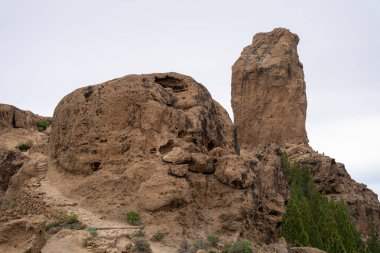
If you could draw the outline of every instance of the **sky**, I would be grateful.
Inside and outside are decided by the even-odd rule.
[[[302,0],[272,1],[178,0],[147,1],[143,0],[64,0],[0,0],[0,103],[5,103],[46,116],[52,116],[55,107],[62,97],[77,88],[102,82],[129,74],[175,71],[188,75],[206,86],[214,98],[224,106],[233,118],[230,102],[231,67],[245,46],[251,43],[252,37],[256,32],[268,32],[277,27],[284,27],[299,35],[298,52],[304,67],[308,101],[307,120],[306,125],[311,147],[345,164],[348,171],[354,179],[367,185],[379,195],[380,191],[380,0],[332,0],[306,1]]]

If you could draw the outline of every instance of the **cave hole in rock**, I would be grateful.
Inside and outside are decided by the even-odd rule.
[[[90,164],[91,168],[92,171],[96,171],[100,169],[101,163],[102,162],[97,161],[95,162],[93,162]]]
[[[167,143],[159,147],[159,150],[160,154],[164,155],[168,153],[173,149],[174,145],[174,142],[171,138]]]
[[[173,89],[174,92],[182,92],[187,90],[187,85],[181,80],[174,77],[168,76],[164,76],[166,77],[155,77],[155,82],[159,84],[165,88],[169,88]]]

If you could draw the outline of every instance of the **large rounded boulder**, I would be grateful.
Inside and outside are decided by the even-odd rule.
[[[235,143],[233,135],[233,125],[227,113],[218,103],[213,100],[205,87],[188,76],[175,73],[161,73],[163,74],[130,75],[100,84],[78,89],[64,97],[55,109],[50,142],[52,158],[57,159],[59,165],[67,171],[80,174],[85,174],[114,165],[121,165],[137,158],[147,158],[166,154],[172,151],[174,147],[179,147],[189,152],[204,153],[216,148],[222,148],[230,152],[235,152]]]

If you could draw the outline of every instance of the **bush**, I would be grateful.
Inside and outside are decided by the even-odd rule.
[[[140,238],[135,238],[133,241],[134,244],[132,248],[132,252],[139,252],[143,253],[147,252],[148,253],[152,252],[149,242],[144,238],[138,237]]]
[[[93,237],[95,237],[97,234],[97,229],[93,227],[89,227],[86,229],[89,234]]]
[[[67,214],[66,212],[60,211],[58,214],[58,221],[62,222],[61,223],[61,224],[66,225],[76,223],[78,222],[78,217],[75,213],[71,212]]]
[[[241,240],[243,241],[238,241],[234,243],[226,243],[223,248],[222,253],[252,253],[253,251],[251,244],[251,242],[247,240]]]
[[[21,144],[20,144],[15,148],[18,148],[21,152],[25,152],[31,148],[31,146],[27,144],[23,143]]]
[[[131,211],[125,214],[125,218],[129,224],[134,225],[139,225],[141,224],[140,220],[140,216],[137,212],[133,211]]]
[[[228,253],[232,245],[231,243],[225,243],[222,250],[222,253]]]
[[[229,249],[228,253],[251,253],[253,252],[251,244],[251,242],[247,240],[241,240],[243,241],[238,241],[232,244],[230,249]]]
[[[153,236],[152,240],[157,241],[161,241],[165,236],[165,235],[162,231],[158,230]]]
[[[219,242],[219,237],[216,235],[210,235],[207,237],[207,241],[212,245],[210,246],[216,247]]]
[[[43,130],[44,132],[49,125],[50,125],[50,121],[48,120],[42,120],[38,122],[37,121],[37,125],[36,123],[38,131],[42,132]]]
[[[45,231],[48,231],[55,227],[57,227],[61,225],[61,223],[57,221],[52,221],[54,222],[48,223],[45,225]]]
[[[54,231],[57,231],[62,228],[81,229],[81,225],[79,224],[78,217],[75,213],[71,212],[68,215],[66,212],[60,211],[57,215],[57,219],[52,222],[45,225],[45,229],[46,231],[50,231],[53,228],[57,227],[58,228]]]

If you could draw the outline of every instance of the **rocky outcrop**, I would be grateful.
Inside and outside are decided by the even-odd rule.
[[[252,44],[246,47],[239,58],[232,67],[232,103],[238,142],[242,149],[242,155],[248,149],[257,146],[273,143],[281,146],[281,152],[287,153],[291,161],[297,161],[310,168],[318,189],[333,200],[344,200],[352,217],[360,231],[367,233],[372,223],[380,230],[380,204],[376,195],[364,185],[354,181],[346,171],[344,165],[327,156],[317,153],[309,146],[305,127],[306,111],[307,107],[303,67],[299,61],[297,52],[298,36],[283,28],[278,28],[269,33],[259,33],[254,36]],[[269,189],[278,185],[267,185]],[[231,172],[228,178],[233,178]]]
[[[348,208],[351,216],[359,230],[365,233],[369,233],[371,224],[376,225],[378,231],[380,231],[380,204],[378,200],[378,196],[365,185],[357,182],[350,177],[345,168],[344,164],[338,162],[334,159],[323,154],[320,154],[307,145],[295,145],[287,144],[281,149],[289,156],[290,160],[297,161],[310,169],[318,190],[330,198],[337,201],[343,200]]]
[[[269,33],[257,33],[253,38],[252,44],[244,48],[239,58],[232,67],[232,95],[231,99],[238,141],[241,146],[276,143],[280,145],[287,143],[308,143],[307,134],[305,128],[307,102],[306,97],[303,67],[299,60],[297,52],[298,36],[282,28],[278,28]]]
[[[1,200],[1,196],[5,193],[8,188],[11,179],[13,175],[17,173],[18,171],[22,166],[26,158],[20,154],[21,153],[13,150],[8,150],[0,146],[0,198]]]
[[[32,112],[28,111],[24,111],[17,108],[11,105],[4,104],[0,104],[0,131],[1,131],[7,128],[20,128],[31,129],[29,128],[37,129],[36,124],[39,121],[46,118],[32,113]]]
[[[109,167],[116,163],[121,164],[137,157],[147,157],[152,158],[158,155],[166,155],[179,147],[188,152],[194,153],[198,152],[205,153],[217,147],[222,148],[231,152],[235,152],[235,143],[232,123],[226,111],[212,99],[206,88],[189,77],[174,73],[163,73],[165,74],[132,75],[110,81],[105,83],[76,90],[62,99],[55,111],[51,136],[52,150],[52,155],[62,167],[74,173],[88,173]]]
[[[174,73],[132,75],[110,81],[102,84],[79,89],[63,98],[55,110],[50,138],[51,157],[56,160],[58,165],[69,173],[86,175],[71,191],[70,196],[85,197],[92,209],[99,198],[108,201],[120,203],[119,207],[104,205],[100,207],[111,218],[118,218],[121,213],[125,213],[125,205],[131,210],[138,210],[142,215],[144,225],[158,226],[174,235],[185,235],[192,238],[200,233],[205,235],[213,233],[234,237],[238,234],[268,242],[273,241],[276,237],[276,228],[280,222],[285,209],[285,201],[288,195],[288,188],[280,165],[279,146],[273,145],[245,150],[238,156],[233,125],[225,110],[213,100],[205,88],[190,77]]]
[[[45,227],[46,219],[42,216],[31,216],[31,217],[13,220],[5,223],[0,223],[0,252],[25,252],[36,253],[41,252],[42,248],[46,242]]]

